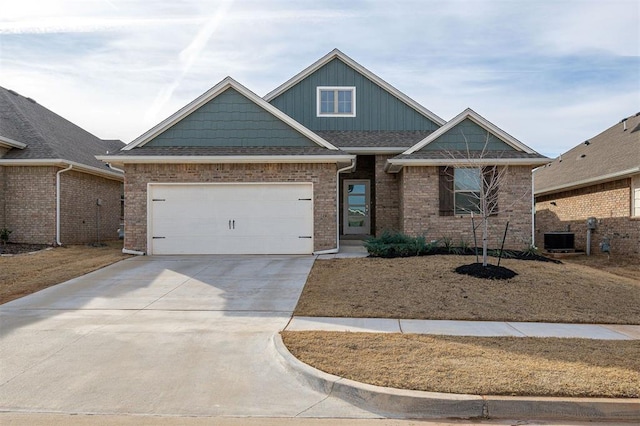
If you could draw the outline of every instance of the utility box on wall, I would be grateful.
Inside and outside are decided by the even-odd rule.
[[[587,229],[594,230],[596,229],[597,225],[597,218],[593,217],[589,217],[587,220]]]

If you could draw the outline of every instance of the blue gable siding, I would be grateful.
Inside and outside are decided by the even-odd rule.
[[[231,87],[144,145],[150,147],[186,146],[195,147],[271,147],[275,146],[302,147],[310,146],[317,147],[318,145],[232,88]]]
[[[440,126],[427,118],[337,58],[331,61],[271,101],[273,105],[311,130],[401,131],[408,130],[437,130]],[[343,86],[356,87],[356,117],[317,117],[317,86]]]
[[[485,148],[492,151],[515,150],[514,148],[493,134],[489,132],[471,120],[466,118],[439,137],[422,148],[422,150],[459,150],[464,151],[468,149],[472,151],[481,151]]]

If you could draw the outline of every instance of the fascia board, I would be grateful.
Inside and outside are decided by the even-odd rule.
[[[640,167],[636,167],[630,169],[599,176],[581,180],[566,184],[556,186],[539,190],[534,190],[534,195],[543,195],[551,193],[580,188],[598,183],[603,183],[630,176],[640,173]]]
[[[351,67],[398,98],[411,107],[440,126],[444,125],[446,121],[420,104],[385,81],[337,49],[334,49],[326,55],[269,93],[264,97],[265,101],[269,102],[295,85],[332,60],[338,58]]]
[[[27,147],[27,144],[20,142],[14,140],[3,136],[0,136],[0,146],[5,146],[11,148],[23,149]]]
[[[99,160],[114,164],[154,164],[205,163],[219,164],[230,163],[337,163],[345,161],[350,161],[355,159],[355,155],[268,155],[260,156],[256,155],[252,156],[128,156],[121,155],[117,156],[96,156]]]
[[[71,161],[60,159],[0,159],[0,165],[5,166],[36,166],[40,167],[45,166],[52,166],[65,167],[72,165],[74,170],[115,180],[123,181],[124,177],[121,173],[105,170]]]
[[[467,165],[471,166],[480,165],[509,165],[520,166],[524,165],[537,166],[548,163],[550,159],[534,159],[528,158],[514,159],[502,158],[460,159],[445,158],[441,159],[389,159],[387,162],[390,168],[409,166],[463,166]]]
[[[144,145],[151,140],[192,113],[205,104],[216,97],[229,88],[233,88],[253,102],[303,135],[322,147],[332,150],[338,150],[338,148],[328,142],[276,108],[242,85],[229,76],[222,80],[222,81],[176,112],[133,141],[121,149],[127,151]]]
[[[395,147],[341,147],[340,150],[350,153],[363,155],[370,154],[399,154],[406,150],[406,147],[401,148]]]
[[[441,136],[461,122],[467,117],[486,130],[497,135],[509,145],[518,150],[528,153],[535,153],[535,151],[504,131],[485,119],[470,108],[467,108],[443,126],[407,150],[402,154],[411,154],[421,149]]]

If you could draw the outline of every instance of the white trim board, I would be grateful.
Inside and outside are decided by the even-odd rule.
[[[469,119],[489,132],[494,134],[500,138],[506,143],[518,151],[523,151],[527,153],[537,153],[533,149],[521,142],[481,116],[470,108],[467,108],[451,120],[430,135],[407,150],[402,154],[411,154],[421,149],[425,146],[434,141],[439,137],[443,135],[465,119]]]

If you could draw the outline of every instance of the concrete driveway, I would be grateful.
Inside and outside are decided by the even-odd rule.
[[[0,306],[0,411],[210,416],[325,417],[371,418],[377,416],[340,400],[312,390],[303,385],[279,364],[271,341],[273,334],[286,327],[313,262],[312,256],[187,256],[181,257],[137,257]]]

